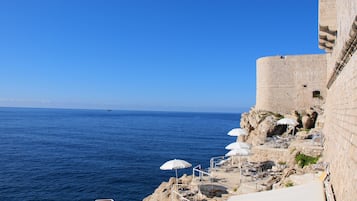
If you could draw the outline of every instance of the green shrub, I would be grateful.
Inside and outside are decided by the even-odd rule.
[[[304,131],[308,132],[312,129],[302,128],[298,130],[300,131]]]
[[[283,118],[284,118],[284,116],[278,113],[273,113],[273,116],[277,118],[279,120]]]
[[[279,161],[278,164],[281,165],[286,165],[286,162],[284,161]]]
[[[300,166],[299,167],[303,168],[305,166],[312,164],[316,164],[319,158],[320,157],[314,157],[303,154],[297,154],[295,158],[296,163]]]
[[[294,186],[294,183],[290,181],[286,183],[285,186],[286,187],[290,187]]]

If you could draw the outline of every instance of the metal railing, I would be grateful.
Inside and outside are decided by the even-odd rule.
[[[219,156],[215,157],[212,157],[210,160],[210,169],[216,168],[216,167],[221,165],[228,160],[229,157],[223,156]]]
[[[193,168],[193,174],[192,172],[193,179],[195,178],[196,174],[198,174],[200,181],[203,177],[204,176],[209,176],[211,179],[211,174],[203,170],[202,171],[202,166],[200,165],[198,165]]]

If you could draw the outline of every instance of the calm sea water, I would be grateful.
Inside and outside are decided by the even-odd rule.
[[[158,168],[166,161],[175,158],[187,160],[194,165],[201,164],[208,168],[210,157],[225,154],[224,146],[236,140],[226,134],[230,129],[239,126],[240,114],[179,113],[167,112],[149,112],[86,110],[40,109],[6,108],[0,108],[0,200],[84,200],[93,201],[98,198],[113,198],[117,201],[140,200],[152,193],[159,184],[174,175],[174,171],[162,171]],[[190,173],[193,169],[179,170],[179,174]]]

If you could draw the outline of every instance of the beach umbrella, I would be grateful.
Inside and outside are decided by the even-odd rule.
[[[224,155],[228,157],[241,156],[247,156],[252,153],[251,152],[249,149],[233,149],[231,150],[227,153]],[[240,166],[240,184],[241,182],[242,174],[242,170],[241,165]],[[241,164],[240,159],[239,157],[239,165],[240,163]],[[233,158],[232,160],[232,166],[233,164]]]
[[[228,157],[231,156],[237,156],[235,155],[245,156],[249,155],[251,153],[249,149],[233,149],[231,150],[227,153],[224,155]]]
[[[235,142],[231,143],[224,148],[230,150],[235,149],[250,149],[250,145],[246,143],[242,142]]]
[[[191,164],[186,161],[178,159],[172,159],[174,160],[170,160],[166,162],[162,165],[160,167],[161,170],[175,170],[176,176],[176,184],[177,182],[178,177],[177,173],[177,170],[180,169],[188,168],[192,166]]]
[[[288,118],[284,118],[277,121],[278,126],[279,125],[287,125],[294,126],[298,125],[298,122],[294,119]]]
[[[244,136],[248,135],[248,133],[245,129],[239,128],[235,128],[231,130],[228,132],[229,137],[230,136],[239,136],[244,135]]]
[[[277,121],[277,125],[288,125],[287,129],[287,131],[289,126],[293,126],[293,134],[295,131],[295,126],[299,124],[298,123],[295,119],[288,118],[285,118],[281,119]]]
[[[227,157],[242,156],[246,156],[250,154],[252,152],[248,149],[233,149],[231,150],[227,153],[224,155]],[[232,166],[233,164],[233,157],[232,159]],[[240,162],[240,159],[239,160]]]

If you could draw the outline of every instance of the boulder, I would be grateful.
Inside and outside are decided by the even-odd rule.
[[[158,186],[154,192],[154,193],[143,199],[143,201],[170,201],[174,199],[175,195],[173,194],[171,194],[172,189],[174,186],[176,182],[176,178],[172,177],[171,177],[168,182],[162,182],[159,187]],[[178,183],[187,185],[191,183],[192,179],[192,175],[189,176],[185,174],[183,176],[179,178]]]
[[[185,174],[179,179],[179,183],[180,182],[183,184],[187,184],[191,183],[192,179],[192,175],[188,176],[189,175]]]
[[[258,124],[258,120],[257,117],[259,116],[257,116],[255,111],[254,110],[250,112],[250,115],[248,115],[248,121],[251,126],[251,127],[256,128],[257,128]]]
[[[249,113],[242,113],[240,123],[240,127],[246,129],[249,133],[252,129],[253,131],[253,127],[250,125],[248,115],[249,117]]]
[[[302,124],[303,128],[308,129],[314,128],[315,124],[315,121],[313,117],[312,117],[308,114],[306,115],[304,115],[301,120],[302,120]]]
[[[277,125],[276,123],[279,117],[281,119],[281,115],[266,111],[258,111],[253,108],[248,112],[250,113],[246,113],[242,114],[240,125],[241,125],[241,128],[245,128],[249,131],[249,135],[247,138],[243,139],[239,139],[238,141],[248,141],[246,142],[251,143],[254,145],[260,145],[265,143],[267,137],[270,137],[274,135],[279,135],[283,134],[286,130],[286,125]]]
[[[268,116],[259,124],[257,128],[258,134],[259,135],[265,138],[268,136],[271,136],[273,131],[275,130],[276,124],[276,119],[271,115],[269,116]]]
[[[262,135],[260,135],[258,131],[254,130],[255,131],[252,131],[250,136],[249,139],[250,139],[249,142],[254,146],[256,146],[264,144],[266,139],[266,136]]]
[[[171,199],[171,190],[173,186],[174,183],[175,185],[175,178],[173,177],[171,177],[168,182],[162,182],[159,187],[157,187],[153,194],[152,194],[147,197],[142,200],[144,201],[170,201]]]
[[[269,112],[263,111],[258,111],[253,108],[251,108],[251,110],[247,113],[243,113],[241,117],[241,122],[240,124],[242,128],[246,128],[249,132],[250,131],[257,127],[258,125],[267,115],[265,115]]]

